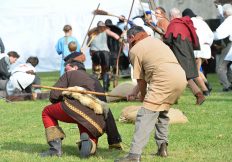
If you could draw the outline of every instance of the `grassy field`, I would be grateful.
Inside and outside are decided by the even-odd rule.
[[[223,93],[217,79],[216,74],[210,74],[208,77],[213,86],[213,90],[211,96],[207,97],[207,101],[201,106],[196,106],[194,97],[187,88],[177,105],[172,106],[183,111],[188,118],[189,122],[185,124],[170,125],[169,145],[168,149],[169,153],[169,157],[165,159],[151,156],[150,154],[156,152],[157,148],[152,135],[142,155],[142,161],[188,162],[227,162],[232,161],[232,92]],[[134,125],[130,124],[124,124],[116,122],[123,139],[124,151],[109,151],[105,134],[100,138],[96,156],[84,160],[79,158],[76,146],[75,141],[79,139],[79,133],[75,125],[70,124],[60,123],[67,136],[63,142],[63,151],[64,153],[62,157],[42,158],[38,155],[42,151],[47,150],[48,146],[45,139],[43,126],[41,116],[41,112],[45,106],[49,104],[48,100],[29,101],[21,102],[8,103],[0,99],[0,161],[3,162],[49,162],[54,161],[58,162],[65,161],[69,162],[84,161],[90,162],[103,161],[112,161],[116,158],[124,155],[128,152],[134,129]],[[116,120],[119,118],[121,110],[126,106],[131,105],[138,105],[140,103],[130,102],[109,103]],[[52,73],[40,73],[43,85],[53,85],[56,81],[58,77],[58,73],[54,72]]]

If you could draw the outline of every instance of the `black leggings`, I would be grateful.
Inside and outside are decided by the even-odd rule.
[[[106,51],[97,51],[93,53],[92,52],[92,57],[91,57],[93,65],[95,66],[97,65],[101,65],[103,75],[106,71],[107,73],[110,69],[110,52]]]
[[[118,143],[122,142],[121,137],[119,133],[116,125],[115,120],[112,113],[110,109],[109,108],[109,112],[107,114],[107,119],[105,119],[106,124],[105,131],[107,135],[108,145],[109,143],[109,145]]]

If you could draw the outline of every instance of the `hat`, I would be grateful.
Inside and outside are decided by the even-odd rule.
[[[145,11],[145,13],[151,15],[151,11]]]
[[[185,16],[189,16],[190,18],[198,16],[190,9],[188,8],[186,9],[182,12],[182,16],[184,17]]]
[[[74,52],[70,54],[65,57],[64,60],[66,62],[69,60],[74,59],[76,57],[81,55],[83,53],[79,52]]]
[[[69,61],[65,62],[65,66],[68,64],[73,67],[73,66],[77,66],[78,68],[78,70],[86,70],[85,67],[85,65],[81,62],[74,60]]]
[[[98,28],[100,25],[100,27],[105,26],[105,23],[101,21],[100,20],[97,24]]]

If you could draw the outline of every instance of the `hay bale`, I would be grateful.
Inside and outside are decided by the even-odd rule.
[[[138,111],[141,107],[142,106],[127,106],[129,107],[125,107],[122,111],[120,116],[119,119],[120,122],[129,123],[135,123],[135,119]]]
[[[127,106],[129,107],[125,107],[122,111],[121,116],[120,114],[119,120],[120,122],[129,123],[135,123],[136,116],[138,111],[141,107],[142,106]],[[178,123],[183,124],[187,122],[188,122],[188,120],[186,116],[178,109],[170,108],[168,115],[170,119],[169,124],[176,124]]]
[[[132,92],[133,88],[136,86],[136,83],[130,82],[125,82],[123,83],[122,83],[115,87],[109,94],[113,95],[117,95],[126,96],[131,92]],[[122,99],[115,97],[111,97],[107,96],[107,102],[119,101]]]
[[[186,116],[184,115],[182,111],[178,109],[170,108],[170,111],[169,109],[168,115],[170,119],[169,124],[183,124],[188,122],[188,120]]]

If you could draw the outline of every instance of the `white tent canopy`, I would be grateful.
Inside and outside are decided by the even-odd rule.
[[[17,51],[21,56],[17,64],[24,63],[29,56],[36,56],[39,58],[40,62],[37,68],[38,71],[52,71],[59,70],[61,57],[55,52],[55,45],[58,39],[64,35],[62,29],[65,24],[70,24],[73,28],[73,36],[75,36],[81,45],[84,38],[91,20],[93,16],[92,11],[96,9],[100,2],[100,9],[116,15],[124,15],[128,18],[129,11],[133,0],[19,0],[21,1],[13,0],[1,0],[0,11],[1,18],[0,21],[0,36],[4,43],[6,50],[5,52],[12,51]],[[92,27],[95,27],[97,22],[100,20],[104,20],[110,17],[115,24],[118,20],[118,18],[103,16],[96,16]],[[136,0],[134,6],[131,17],[139,15],[141,10],[139,2]],[[85,64],[87,68],[91,68],[91,59],[87,53],[87,60]]]

